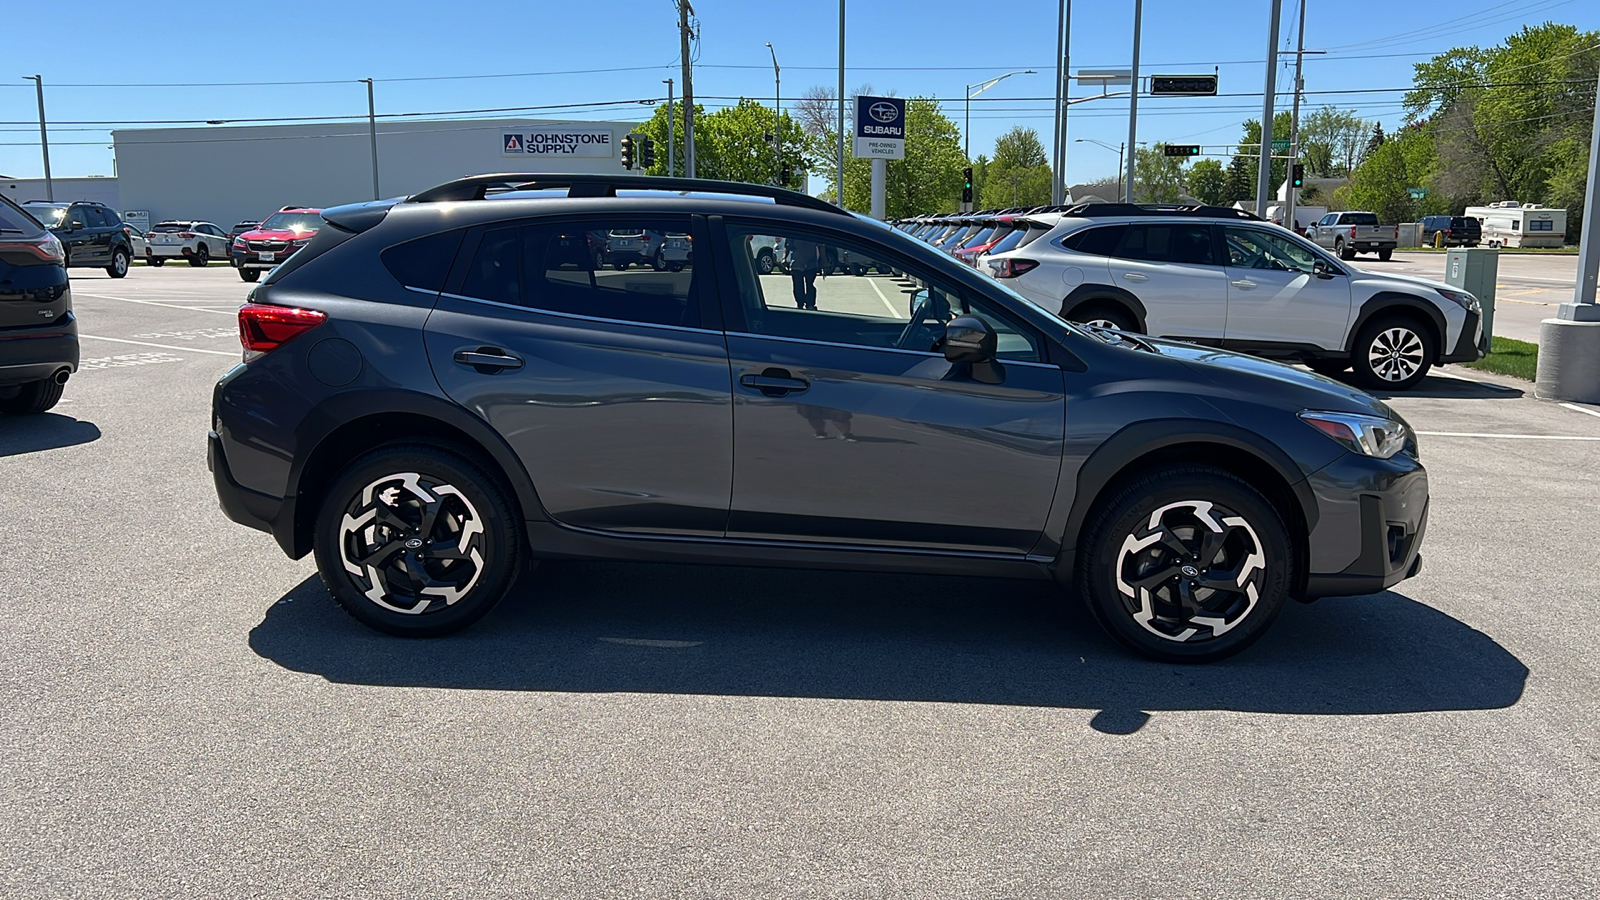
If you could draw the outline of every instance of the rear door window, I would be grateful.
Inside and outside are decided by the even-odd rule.
[[[1216,265],[1212,247],[1211,226],[1207,223],[1156,223],[1125,226],[1120,240],[1110,255],[1118,258],[1151,262],[1196,265]]]
[[[523,231],[524,305],[538,310],[642,324],[697,327],[701,324],[697,290],[694,243],[688,218],[675,218],[656,221],[611,224],[590,222],[529,225]]]

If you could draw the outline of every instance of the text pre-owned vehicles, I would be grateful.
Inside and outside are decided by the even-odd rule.
[[[203,267],[213,259],[226,259],[230,253],[227,235],[217,226],[209,222],[185,220],[168,220],[153,226],[146,236],[146,253],[150,264],[159,267],[170,259],[185,259],[192,267]]]
[[[1307,230],[1306,237],[1318,245],[1331,250],[1344,260],[1352,260],[1360,252],[1375,252],[1382,261],[1388,261],[1398,244],[1398,225],[1382,225],[1375,213],[1362,211],[1327,213]]]
[[[245,282],[256,282],[262,273],[279,265],[309,243],[315,237],[323,222],[319,209],[289,206],[281,209],[262,222],[259,228],[242,233],[233,239],[230,249],[231,263]]]
[[[271,534],[291,558],[313,553],[330,592],[349,613],[376,629],[403,635],[442,635],[477,620],[504,594],[529,557],[621,559],[1054,578],[1077,589],[1109,632],[1137,651],[1168,660],[1218,659],[1255,641],[1288,599],[1374,592],[1416,573],[1427,513],[1427,479],[1407,425],[1379,400],[1306,372],[1229,352],[1070,326],[995,281],[888,227],[799,193],[754,185],[620,175],[496,175],[462,179],[407,198],[332,209],[313,243],[268,276],[238,313],[246,359],[215,386],[208,458],[225,514]],[[887,264],[921,287],[909,316],[868,279],[761,274],[753,250],[771,239]],[[683,272],[603,269],[588,249],[595,236],[644,230],[692,234],[697,252]]]
[[[1421,217],[1421,243],[1425,246],[1458,246],[1475,247],[1482,241],[1482,223],[1475,217],[1463,216],[1435,215]]]
[[[1015,251],[990,255],[985,263],[992,274],[1032,300],[1070,320],[1301,362],[1329,375],[1351,367],[1364,387],[1402,391],[1420,382],[1434,363],[1478,360],[1488,350],[1479,301],[1471,295],[1439,282],[1356,269],[1289,231],[1234,209],[1207,207],[1149,207],[1118,204],[1086,204],[1063,213],[1050,233]]]
[[[79,345],[64,254],[60,240],[32,216],[6,198],[0,197],[0,414],[36,414],[48,410],[58,402],[67,379],[79,366]]]
[[[50,230],[62,244],[69,267],[85,267],[102,268],[113,278],[124,277],[133,258],[132,242],[117,212],[100,203],[91,201],[64,202],[28,201],[22,206]]]

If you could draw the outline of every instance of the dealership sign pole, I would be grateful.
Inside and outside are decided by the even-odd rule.
[[[855,129],[852,152],[855,157],[872,159],[871,200],[871,216],[880,220],[885,217],[886,160],[903,160],[905,156],[905,121],[906,101],[902,98],[865,96],[857,96],[855,108]]]

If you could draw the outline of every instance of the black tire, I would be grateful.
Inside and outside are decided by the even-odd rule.
[[[664,258],[664,254],[662,250],[658,250],[653,259],[651,264],[654,271],[660,272],[667,270],[667,265]]]
[[[1306,361],[1305,365],[1314,372],[1329,377],[1335,377],[1351,369],[1351,362],[1346,359],[1312,359]]]
[[[42,413],[54,407],[62,397],[64,386],[53,379],[45,379],[21,385],[16,395],[0,400],[0,413],[11,415],[32,415]]]
[[[1133,333],[1140,332],[1136,319],[1122,307],[1107,303],[1095,302],[1075,309],[1069,317],[1069,321],[1084,324],[1093,324]]]
[[[594,270],[598,271],[604,267],[605,263],[604,253],[601,251],[596,251],[594,257]]]
[[[1386,262],[1391,260],[1393,253],[1393,249],[1380,249],[1378,252],[1378,258],[1382,261]]]
[[[333,597],[353,618],[381,632],[406,637],[435,637],[459,631],[480,619],[508,592],[522,564],[525,542],[520,510],[501,481],[478,464],[444,446],[405,443],[378,449],[352,462],[334,479],[318,516],[314,544],[319,574]],[[431,517],[432,528],[421,531]],[[349,567],[365,570],[356,575]]]
[[[162,258],[155,258],[147,258],[147,265],[154,267],[161,267],[165,265],[166,260]]]
[[[681,262],[673,262],[668,264],[668,270],[671,272],[679,272],[683,271],[685,267],[685,263]]]
[[[1160,469],[1127,481],[1095,508],[1085,529],[1077,580],[1078,590],[1094,616],[1113,638],[1135,652],[1162,662],[1198,663],[1221,659],[1244,650],[1264,633],[1282,609],[1295,576],[1295,561],[1289,531],[1270,503],[1253,487],[1226,471],[1199,465]]]
[[[188,258],[188,262],[191,267],[205,267],[209,262],[209,251],[207,246],[202,242],[193,254]]]
[[[1347,246],[1342,238],[1335,241],[1335,251],[1339,258],[1346,261],[1355,259],[1356,254],[1355,251]]]
[[[624,261],[613,261],[613,267],[618,271],[626,271],[630,264]]]
[[[256,269],[241,269],[237,270],[243,282],[254,283],[258,281],[260,276],[260,270]]]
[[[1436,356],[1436,343],[1430,329],[1408,317],[1380,316],[1365,324],[1358,333],[1352,349],[1352,368],[1357,382],[1367,390],[1403,391],[1412,388],[1426,376]]]
[[[774,252],[768,248],[763,248],[757,252],[756,261],[756,267],[759,274],[764,275],[772,274],[776,267],[776,258]]]
[[[126,249],[118,247],[113,250],[111,263],[105,270],[111,278],[118,279],[126,277],[130,263],[130,258]]]

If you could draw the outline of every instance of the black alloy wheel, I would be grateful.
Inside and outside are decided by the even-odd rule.
[[[1258,640],[1281,610],[1293,580],[1293,557],[1289,532],[1271,504],[1254,488],[1225,470],[1196,466],[1157,470],[1126,483],[1091,516],[1078,575],[1079,590],[1097,619],[1116,640],[1142,655],[1165,662],[1206,662],[1233,655]]]
[[[483,617],[509,590],[525,553],[520,514],[506,487],[478,464],[444,447],[412,444],[382,448],[354,462],[341,473],[328,491],[316,525],[315,550],[319,573],[334,599],[353,617],[374,629],[399,636],[430,637],[456,632]]]

